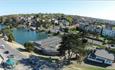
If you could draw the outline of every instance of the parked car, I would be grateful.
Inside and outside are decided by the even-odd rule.
[[[108,47],[107,48],[115,49],[115,44],[110,44],[106,46]]]
[[[3,45],[4,44],[0,45],[0,49],[4,49],[6,47]]]
[[[5,51],[4,54],[9,54],[9,51]]]

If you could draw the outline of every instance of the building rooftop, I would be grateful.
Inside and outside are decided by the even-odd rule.
[[[111,53],[110,53],[107,51],[103,49],[98,49],[95,51],[95,55],[101,57],[111,60],[114,60],[114,55]]]
[[[52,37],[48,37],[47,39],[45,39],[39,41],[35,41],[34,43],[41,46],[43,48],[47,50],[57,50],[58,46],[61,41],[61,38],[56,36]]]

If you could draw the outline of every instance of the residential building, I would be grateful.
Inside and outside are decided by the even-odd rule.
[[[110,37],[114,38],[115,36],[115,30],[103,29],[102,34],[103,36]]]
[[[78,28],[84,31],[86,31],[92,33],[97,33],[103,36],[110,38],[114,38],[115,36],[115,30],[113,30],[105,28],[99,27],[95,25],[91,25],[84,23],[80,23]]]
[[[96,62],[109,65],[112,65],[113,62],[115,57],[114,56],[112,53],[110,53],[107,51],[103,49],[97,49],[95,50],[91,53],[88,55],[87,59],[93,62]]]
[[[44,54],[49,55],[58,55],[59,53],[57,50],[59,47],[61,40],[61,38],[59,37],[54,36],[56,37],[49,37],[46,39],[45,39],[38,41],[34,41],[33,43],[35,44],[35,48],[39,51],[40,51]]]

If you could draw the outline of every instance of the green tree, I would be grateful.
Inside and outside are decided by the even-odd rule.
[[[63,36],[62,39],[61,45],[58,50],[62,56],[63,54],[64,58],[65,56],[68,55],[66,59],[70,62],[71,58],[73,54],[77,54],[75,55],[79,57],[79,60],[81,60],[85,54],[86,53],[85,50],[86,42],[88,41],[85,41],[85,40],[81,38],[80,34],[67,34]],[[65,53],[66,51],[68,53],[66,54]],[[79,56],[77,55],[79,54]]]
[[[70,25],[71,25],[73,21],[73,17],[71,16],[67,16],[66,18],[68,22],[69,20]]]
[[[15,41],[15,37],[14,37],[11,29],[9,28],[11,27],[7,27],[1,30],[3,34],[7,36],[8,38],[9,43],[10,42]]]
[[[11,42],[15,40],[15,39],[12,33],[8,35],[8,41]]]
[[[33,44],[29,42],[25,42],[27,43],[24,43],[24,46],[28,52],[30,52],[34,50]]]

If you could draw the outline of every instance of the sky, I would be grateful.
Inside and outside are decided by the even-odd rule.
[[[107,1],[101,0],[102,1],[98,0],[0,0],[0,15],[4,15],[17,14],[22,14],[37,13],[61,13],[73,15],[78,15],[91,17],[98,18],[113,20],[115,20],[115,1],[109,0],[108,1],[106,0]]]

